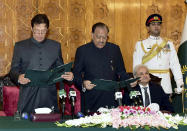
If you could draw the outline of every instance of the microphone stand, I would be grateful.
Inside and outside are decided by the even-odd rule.
[[[60,97],[60,106],[62,110],[60,123],[61,122],[64,122],[64,115],[65,107],[65,103],[64,105],[65,101],[63,99],[62,101],[63,97],[62,99]]]
[[[123,104],[122,105],[122,100],[123,96],[121,90],[120,92],[121,86],[119,82],[118,83],[119,89],[116,90],[115,95],[115,99],[117,100],[118,104],[118,106],[122,106]]]
[[[75,110],[74,106],[74,102],[72,101],[71,105],[71,109],[72,119],[74,119],[74,110]],[[73,99],[74,99],[74,98],[73,97]]]
[[[61,119],[63,120],[64,119],[65,107],[65,98],[63,96],[60,103],[61,104],[62,112]]]
[[[67,97],[66,94],[66,93],[64,89],[60,90],[62,91],[59,91],[60,104],[62,111],[61,118],[62,122],[64,120],[65,106],[65,98]]]
[[[119,99],[118,100],[118,105],[121,106],[122,106],[122,102],[121,98]]]
[[[74,119],[75,115],[74,111],[75,113],[75,107],[76,95],[76,91],[74,89],[70,88],[69,94],[69,98],[71,102],[71,109],[72,119]]]

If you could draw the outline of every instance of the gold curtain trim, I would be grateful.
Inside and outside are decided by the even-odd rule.
[[[160,47],[158,44],[154,44],[153,46],[149,52],[146,52],[142,42],[141,41],[141,46],[143,50],[145,53],[145,54],[142,59],[142,64],[144,64],[150,60],[155,56],[161,51],[163,47],[166,47],[164,46],[168,43],[165,41],[163,41],[160,45]]]
[[[168,73],[169,71],[169,69],[161,70],[154,70],[150,69],[149,72],[152,73]]]

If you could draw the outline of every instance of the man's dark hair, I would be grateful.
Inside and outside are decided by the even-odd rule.
[[[47,16],[48,15],[42,14],[38,14],[36,15],[32,18],[31,23],[32,29],[34,26],[34,24],[42,24],[42,23],[46,24],[47,29],[49,26],[49,20]]]
[[[101,22],[99,22],[95,24],[92,26],[92,33],[94,33],[96,28],[98,27],[102,28],[106,28],[109,33],[109,29],[107,25]]]

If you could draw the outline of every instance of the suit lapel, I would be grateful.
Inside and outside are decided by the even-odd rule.
[[[152,86],[153,86],[150,82],[149,85],[150,97],[151,102],[152,104],[152,97],[151,96],[153,96],[153,92],[155,92],[151,89],[153,89]]]

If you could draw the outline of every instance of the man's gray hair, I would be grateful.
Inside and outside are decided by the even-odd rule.
[[[148,67],[146,65],[140,64],[138,65],[136,65],[133,70],[133,76],[136,77],[137,75],[137,71],[141,68],[145,68],[149,71]]]

